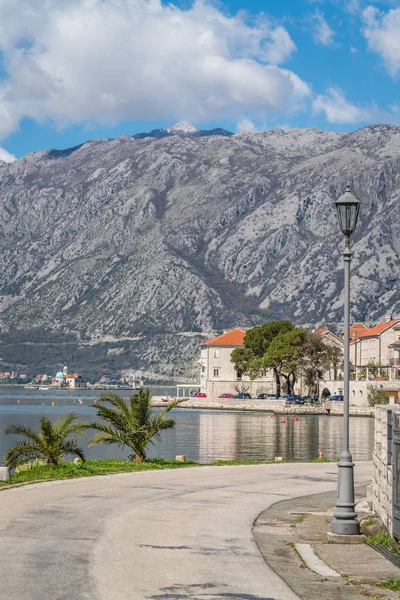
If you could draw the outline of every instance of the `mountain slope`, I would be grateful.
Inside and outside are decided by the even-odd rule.
[[[333,202],[343,192],[346,181],[362,203],[360,221],[354,238],[353,283],[353,317],[358,320],[372,320],[383,316],[388,309],[400,314],[400,301],[397,294],[400,238],[400,129],[393,126],[373,126],[348,134],[306,130],[271,130],[262,134],[202,135],[184,126],[179,132],[167,131],[166,137],[123,137],[113,140],[96,140],[65,151],[50,150],[31,154],[11,164],[0,163],[0,273],[1,277],[0,324],[3,332],[12,329],[29,331],[40,326],[70,332],[91,343],[110,335],[120,338],[139,334],[170,334],[187,331],[210,331],[236,326],[248,326],[271,317],[287,317],[299,323],[341,322],[342,316],[342,269],[340,253],[344,242],[337,226]]]

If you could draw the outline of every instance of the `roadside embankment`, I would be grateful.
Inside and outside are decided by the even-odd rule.
[[[195,398],[187,398],[180,406],[181,408],[210,410],[263,412],[288,415],[326,415],[339,416],[343,414],[343,404],[336,402],[330,402],[320,405],[286,405],[283,400],[259,400],[257,399],[245,400],[222,398]],[[375,407],[368,407],[350,406],[350,416],[360,416],[375,417]],[[167,404],[166,399],[161,397],[153,397],[153,406],[161,407]],[[167,401],[174,400],[170,396]]]

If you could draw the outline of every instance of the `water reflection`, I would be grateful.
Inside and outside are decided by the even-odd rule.
[[[202,462],[217,460],[269,460],[281,455],[285,460],[314,460],[320,448],[327,458],[339,458],[342,440],[342,418],[322,416],[283,416],[260,413],[239,413],[177,409],[172,413],[176,420],[175,429],[164,432],[161,441],[149,451],[149,456],[171,458],[182,453],[191,459]],[[88,406],[97,395],[92,392],[69,392],[65,394],[40,392],[26,392],[11,390],[6,393],[0,393],[0,429],[11,423],[25,424],[37,429],[40,416],[44,415],[56,418],[72,410],[84,421],[92,419],[95,411]],[[374,428],[374,420],[369,418],[350,418],[350,432],[351,448],[354,460],[372,460]],[[85,451],[88,458],[103,458],[128,455],[116,447],[96,446]],[[13,437],[0,434],[0,458],[14,441]],[[89,433],[82,441],[83,448],[93,433]],[[50,406],[54,399],[57,405]],[[79,397],[84,404],[77,403]]]

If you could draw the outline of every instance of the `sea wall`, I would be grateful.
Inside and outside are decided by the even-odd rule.
[[[341,415],[343,414],[343,403],[333,402],[328,402],[322,405],[286,405],[283,400],[230,399],[228,398],[199,398],[195,397],[185,399],[180,406],[183,408],[194,409],[217,410],[249,411],[275,413],[278,414],[286,414]],[[362,407],[350,406],[350,416],[363,416],[372,417],[375,415],[374,408],[368,407]],[[167,400],[160,397],[153,397],[153,406],[165,406]],[[169,401],[174,398],[168,398]]]

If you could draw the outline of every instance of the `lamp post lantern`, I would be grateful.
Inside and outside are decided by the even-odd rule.
[[[343,425],[343,445],[338,466],[338,479],[336,508],[331,526],[332,533],[352,535],[359,534],[359,523],[356,517],[354,493],[354,476],[352,456],[349,449],[349,365],[350,319],[350,265],[353,253],[350,249],[350,237],[356,227],[361,203],[351,194],[348,184],[345,193],[336,201],[336,205],[339,227],[345,237],[345,247],[343,252],[344,270],[344,388]]]

